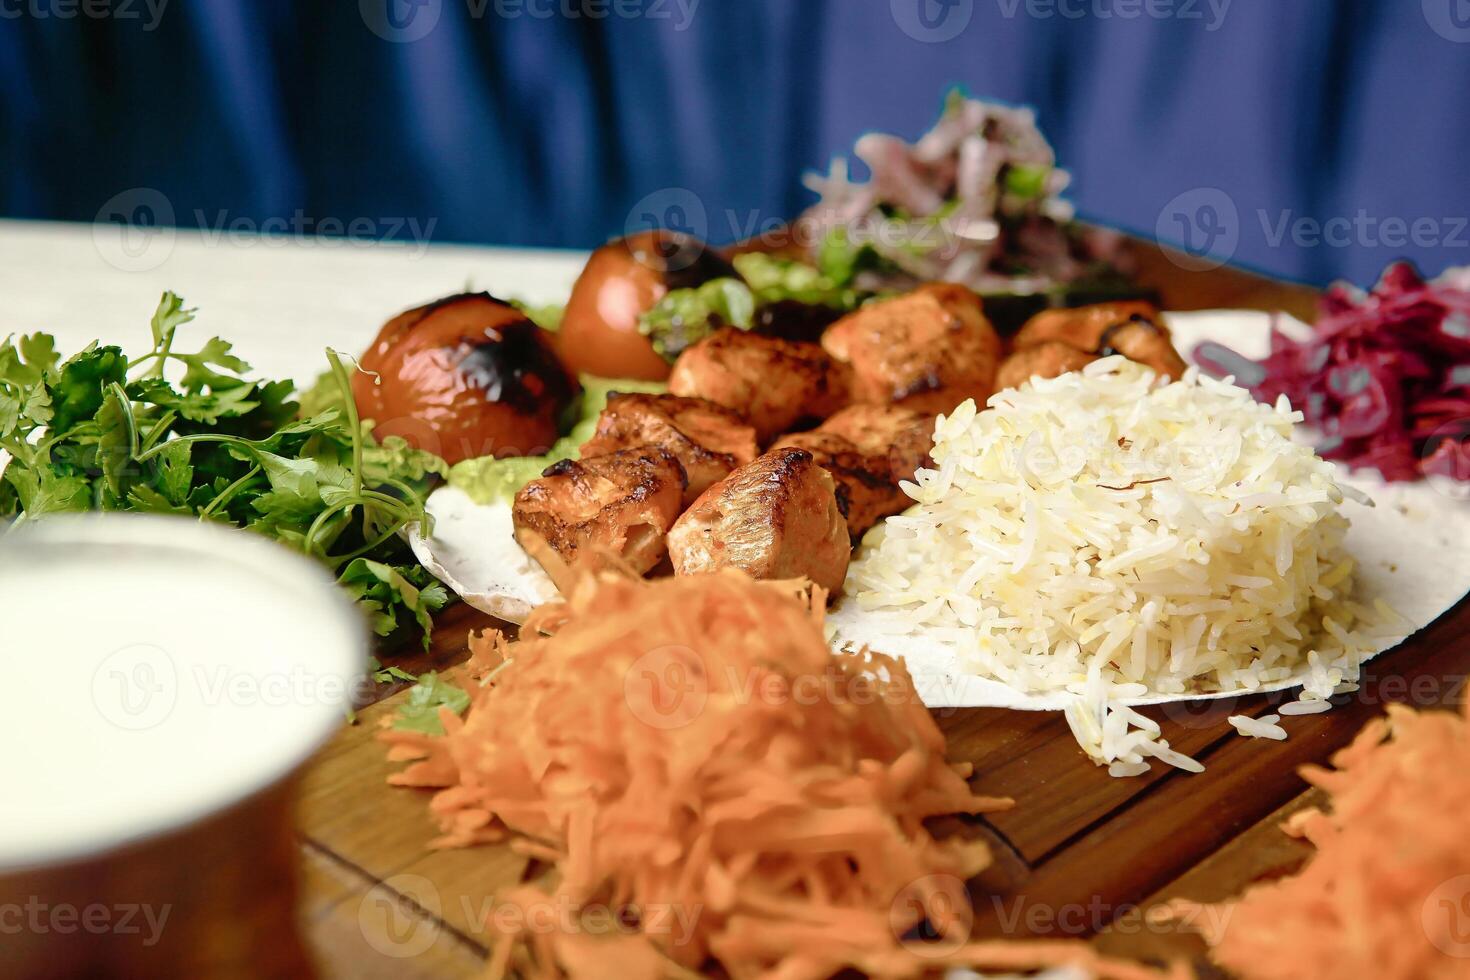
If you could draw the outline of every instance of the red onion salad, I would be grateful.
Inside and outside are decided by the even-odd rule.
[[[1198,346],[1192,356],[1206,372],[1233,376],[1260,400],[1272,403],[1283,394],[1323,436],[1318,454],[1354,468],[1375,468],[1390,482],[1431,477],[1470,481],[1470,292],[1465,275],[1453,272],[1434,282],[1425,282],[1412,265],[1403,261],[1389,266],[1370,293],[1339,282],[1328,289],[1321,300],[1319,317],[1310,337],[1296,341],[1273,325],[1270,354],[1258,363],[1211,341]]]
[[[1118,233],[1076,225],[1071,205],[1060,196],[1071,176],[1056,166],[1055,152],[1037,127],[1033,111],[951,94],[937,123],[913,144],[891,134],[868,133],[857,140],[853,153],[871,172],[867,183],[851,179],[847,160],[838,157],[827,174],[807,174],[803,182],[821,198],[800,217],[798,226],[824,271],[863,290],[905,289],[919,282],[941,280],[964,284],[979,292],[1033,293],[1077,283],[1121,278],[1128,260]]]

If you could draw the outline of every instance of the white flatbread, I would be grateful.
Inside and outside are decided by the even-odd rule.
[[[1470,566],[1459,549],[1470,539],[1470,489],[1437,482],[1388,484],[1366,470],[1340,478],[1374,500],[1374,508],[1345,500],[1344,512],[1351,522],[1346,546],[1357,562],[1358,598],[1368,604],[1380,597],[1417,630],[1436,620],[1470,591]],[[549,578],[513,539],[509,504],[477,506],[462,491],[445,487],[431,495],[428,506],[436,521],[432,538],[412,535],[413,550],[426,567],[470,604],[500,618],[519,624],[534,606],[558,595]],[[853,602],[838,602],[828,615],[835,642],[865,645],[904,658],[924,703],[931,707],[1005,707],[1030,710],[1060,710],[1077,698],[1066,692],[1031,693],[961,670],[956,653],[940,642],[901,630],[879,613],[861,611]],[[1252,358],[1264,355],[1268,343],[1270,316],[1247,311],[1211,311],[1167,315],[1178,348],[1186,357],[1201,340],[1217,340]],[[1219,698],[1293,687],[1302,683],[1300,677],[1250,691],[1238,690],[1183,698],[1173,695],[1138,698],[1126,703],[1139,704]]]
[[[521,624],[535,606],[556,599],[560,594],[548,576],[514,539],[510,503],[480,506],[458,488],[443,486],[431,494],[426,507],[434,522],[431,537],[425,538],[416,525],[410,532],[409,542],[417,558],[430,572],[472,606],[508,622]]]

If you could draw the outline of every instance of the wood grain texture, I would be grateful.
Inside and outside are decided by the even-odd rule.
[[[406,695],[399,693],[359,713],[357,724],[345,730],[330,744],[305,779],[298,817],[309,845],[370,881],[384,882],[393,893],[406,893],[447,928],[482,949],[485,945],[485,922],[496,892],[524,880],[530,861],[501,847],[466,850],[442,850],[429,847],[438,832],[427,810],[428,791],[388,787],[387,777],[402,766],[388,762],[385,747],[376,738],[381,722]]]
[[[1310,846],[1285,834],[1280,826],[1297,811],[1323,805],[1326,795],[1313,788],[1292,799],[1132,908],[1124,911],[1096,936],[1095,944],[1101,951],[1113,955],[1160,962],[1182,960],[1190,962],[1204,977],[1211,970],[1205,945],[1186,919],[1164,919],[1156,911],[1173,899],[1187,899],[1198,903],[1219,904],[1234,898],[1247,885],[1287,875],[1297,870],[1310,854]],[[1224,912],[1208,911],[1200,915],[1228,915]]]
[[[412,898],[348,866],[309,843],[300,848],[306,899],[299,911],[299,928],[310,938],[316,971],[325,980],[426,980],[471,977],[483,971],[484,949],[458,936]]]

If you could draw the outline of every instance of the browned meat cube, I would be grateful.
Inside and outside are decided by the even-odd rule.
[[[769,452],[708,489],[674,525],[667,538],[675,573],[685,575],[736,567],[759,579],[806,578],[835,593],[845,578],[851,550],[847,524],[839,507],[832,477],[805,450],[786,448]]]
[[[684,468],[688,481],[683,503],[687,506],[712,484],[758,456],[754,430],[733,412],[703,399],[669,395],[613,393],[600,417],[593,437],[581,446],[582,459],[646,445],[661,448],[673,454]]]
[[[792,446],[810,451],[816,461],[832,475],[854,542],[882,518],[901,512],[913,502],[898,486],[901,480],[911,480],[919,467],[929,465],[934,417],[896,405],[853,405],[837,413],[812,432],[791,434],[777,441],[776,447]]]
[[[1018,349],[1003,361],[997,375],[996,384],[997,390],[1016,388],[1033,378],[1053,378],[1069,372],[1079,370],[1097,359],[1096,355],[1080,350],[1060,341],[1046,341],[1034,346]]]
[[[1120,354],[1145,365],[1162,375],[1176,380],[1183,375],[1186,365],[1172,344],[1171,336],[1158,311],[1152,304],[1140,301],[1097,304],[1070,309],[1044,311],[1031,318],[1016,335],[1014,348],[1018,355],[1023,350],[1044,345],[1064,344],[1079,351],[1100,357]],[[1053,377],[1075,368],[1060,370],[1033,370],[1020,379],[1033,376]],[[1011,369],[1010,380],[1023,369],[1018,366]],[[1021,383],[1013,380],[1006,387]]]
[[[642,575],[658,564],[667,554],[666,534],[681,510],[686,479],[680,463],[671,452],[646,446],[580,460],[565,460],[549,466],[540,478],[529,483],[518,492],[513,503],[513,524],[517,540],[539,561],[542,550],[535,539],[544,541],[569,566],[605,567],[604,553],[617,556]],[[546,569],[557,579],[555,569]]]
[[[823,334],[822,346],[835,358],[853,369],[853,401],[876,404],[896,403],[927,413],[948,412],[969,397],[982,404],[991,393],[1002,350],[1001,340],[983,313],[979,297],[965,287],[947,283],[928,283],[902,296],[866,305],[838,321]]]
[[[817,464],[829,473],[835,484],[838,502],[845,516],[850,538],[854,542],[882,518],[902,511],[912,502],[899,488],[886,452],[866,454],[844,436],[819,430],[783,436],[772,450],[793,447],[809,452]]]
[[[1160,321],[1159,311],[1153,304],[1146,301],[1124,301],[1095,304],[1073,308],[1044,310],[1030,318],[1013,338],[1013,349],[1018,350],[1048,341],[1061,341],[1076,349],[1095,353],[1101,345],[1102,334],[1110,327],[1138,316],[1156,322]]]
[[[1119,354],[1153,369],[1156,373],[1174,380],[1182,378],[1187,366],[1173,345],[1166,327],[1152,320],[1137,317],[1110,327],[1104,331],[1099,339],[1098,356]]]
[[[781,433],[815,424],[847,403],[846,373],[816,344],[786,341],[729,328],[718,331],[683,352],[675,363],[669,381],[670,391],[677,395],[702,398],[734,411],[753,427],[762,446]]]
[[[887,453],[894,480],[912,480],[916,471],[932,463],[929,454],[933,446],[934,415],[895,405],[856,404],[834,414],[819,427],[820,431],[841,436],[852,442],[860,452],[870,455]]]

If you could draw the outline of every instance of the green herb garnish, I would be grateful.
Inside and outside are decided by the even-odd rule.
[[[375,657],[369,657],[368,672],[374,681],[381,684],[391,683],[396,680],[417,681],[417,677],[411,673],[396,666],[391,665],[385,666]]]
[[[432,613],[448,601],[447,593],[417,564],[399,534],[409,523],[428,522],[423,503],[431,476],[447,472],[443,462],[392,437],[379,445],[355,414],[348,369],[333,351],[326,352],[335,393],[321,409],[301,416],[291,382],[248,379],[249,367],[222,338],[212,338],[191,354],[175,350],[179,328],[195,318],[178,296],[165,292],[152,321],[153,349],[129,361],[119,347],[92,345],[63,362],[51,336],[41,333],[0,342],[0,447],[11,455],[0,482],[0,517],[24,521],[55,513],[94,510],[174,514],[233,525],[270,537],[322,561],[334,570],[382,637],[416,627],[427,647]]]
[[[449,707],[455,714],[461,714],[468,708],[471,699],[467,692],[432,671],[419,677],[417,684],[409,690],[404,703],[398,710],[392,723],[394,729],[439,736],[445,733],[439,715],[440,706]]]

